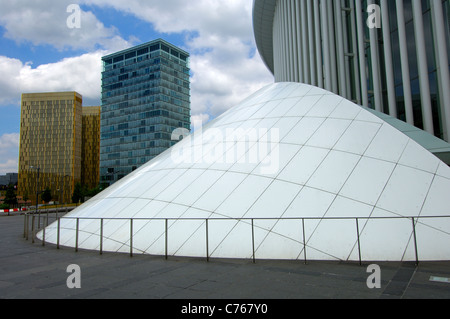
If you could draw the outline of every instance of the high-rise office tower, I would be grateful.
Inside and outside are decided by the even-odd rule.
[[[101,107],[97,106],[92,106],[88,107],[83,107],[82,130],[82,160],[81,167],[82,165],[81,176],[82,184],[89,189],[96,188],[99,184],[99,170],[100,148],[100,119]]]
[[[163,40],[159,39],[103,57],[101,131],[100,172],[101,183],[112,184],[163,152],[175,144],[171,137],[174,130],[178,128],[184,128],[190,130],[190,83],[189,54]]]
[[[37,191],[41,192],[48,187],[51,191],[54,200],[63,203],[70,203],[76,183],[79,183],[88,188],[93,188],[99,185],[99,156],[100,134],[100,107],[82,107],[82,96],[76,92],[61,92],[59,93],[35,93],[22,95],[18,191],[20,195],[26,196],[35,203]]]
[[[66,203],[70,202],[75,184],[81,181],[82,133],[82,96],[75,92],[64,92],[60,93],[39,93],[22,95],[20,142],[19,167],[18,193],[31,199],[35,202],[36,191],[41,191],[48,187],[52,190],[54,198]]]

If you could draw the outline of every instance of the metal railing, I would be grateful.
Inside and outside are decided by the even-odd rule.
[[[168,251],[169,233],[169,222],[173,221],[177,222],[182,221],[200,221],[204,222],[205,228],[205,244],[206,248],[205,255],[207,261],[210,262],[209,239],[209,223],[212,221],[233,221],[246,223],[251,226],[251,231],[252,261],[256,264],[255,229],[255,222],[260,221],[301,221],[302,235],[301,241],[303,248],[303,255],[304,263],[307,264],[307,247],[308,247],[305,230],[305,223],[308,221],[330,221],[345,220],[354,221],[356,234],[359,264],[362,265],[361,243],[360,220],[410,220],[414,246],[415,262],[419,265],[419,255],[416,228],[419,219],[423,220],[430,219],[449,219],[450,215],[442,216],[425,216],[405,217],[401,216],[383,217],[330,217],[326,218],[304,217],[280,218],[176,218],[127,218],[65,217],[67,216],[59,217],[57,212],[52,222],[57,222],[57,235],[56,246],[58,250],[61,244],[60,242],[61,220],[72,220],[76,222],[75,231],[75,251],[78,252],[79,246],[80,220],[85,221],[99,221],[100,225],[99,242],[99,252],[103,255],[104,229],[104,225],[105,221],[129,221],[129,228],[130,232],[129,243],[129,254],[132,258],[134,251],[133,243],[134,235],[133,225],[137,221],[160,221],[164,222],[164,256],[167,261],[169,255]],[[24,237],[28,241],[30,233],[34,244],[37,232],[42,230],[42,245],[45,246],[46,240],[46,229],[50,224],[50,217],[51,212],[47,210],[41,229],[40,215],[45,213],[38,213],[39,219],[37,227],[35,227],[36,217],[36,213],[26,213],[24,220]],[[450,236],[450,229],[446,231],[439,230]],[[266,228],[258,227],[264,230],[268,231]],[[31,231],[30,228],[30,216],[31,218]]]
[[[51,208],[38,210],[38,212],[34,211],[24,213],[24,231],[23,236],[27,241],[31,232],[32,240],[34,244],[35,236],[37,231],[41,230],[41,219],[42,221],[42,226],[47,227],[50,223],[50,218],[49,220],[50,215],[54,214],[55,216],[53,221],[55,221],[59,218],[59,214],[66,215],[77,207],[57,207],[55,208]],[[31,226],[31,231],[30,231],[29,227],[30,221],[30,217],[32,221]]]

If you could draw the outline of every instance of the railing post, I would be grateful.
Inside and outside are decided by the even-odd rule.
[[[43,233],[42,246],[45,246],[45,239],[46,231],[46,227],[43,227],[43,231],[42,229]],[[48,222],[48,214],[47,216],[47,224]]]
[[[27,232],[26,237],[27,241],[29,240],[30,228],[30,214],[27,214]]]
[[[23,238],[26,238],[26,221],[27,215],[25,212],[24,217],[24,227]]]
[[[32,222],[32,242],[34,245],[35,240],[34,242],[35,228],[35,216],[33,213]]]
[[[130,257],[133,257],[133,218],[130,218]]]
[[[361,267],[362,264],[361,252],[360,245],[360,240],[359,223],[358,218],[356,218],[357,237],[358,249],[359,259],[359,263]]]
[[[100,221],[100,255],[102,255],[103,251],[103,218],[101,218]]]
[[[253,263],[256,263],[255,253],[255,249],[254,234],[254,219],[251,219],[252,233],[252,246],[253,256],[252,254],[253,258]]]
[[[61,218],[58,218],[57,221],[57,249],[60,249],[60,222]]]
[[[416,218],[412,217],[412,224],[413,228],[414,242],[415,251],[416,263],[416,267],[419,263],[418,250],[417,244],[416,229],[415,223],[415,219]]]
[[[168,219],[165,219],[165,258],[167,261],[168,257]]]
[[[29,234],[30,230],[29,228],[30,218],[30,214],[27,213],[26,222],[26,239],[28,242],[29,238]]]
[[[208,263],[209,261],[209,238],[208,219],[206,219],[206,259]]]
[[[26,240],[28,241],[29,225],[29,214],[27,213],[25,213],[25,218],[24,235]]]
[[[76,239],[75,248],[75,252],[78,252],[78,241],[79,237],[78,239],[79,233],[79,218],[77,218],[76,221]]]
[[[302,222],[303,238],[303,243],[304,259],[304,263],[306,266],[307,262],[306,248],[306,244],[305,227],[305,220],[306,219],[302,218]]]

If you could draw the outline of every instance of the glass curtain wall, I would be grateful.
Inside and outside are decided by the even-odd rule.
[[[157,40],[123,51],[114,54],[103,58],[102,89],[101,134],[100,167],[101,183],[111,184],[125,176],[163,152],[175,144],[171,139],[172,132],[178,128],[184,128],[190,131],[190,83],[189,54],[163,40]]]

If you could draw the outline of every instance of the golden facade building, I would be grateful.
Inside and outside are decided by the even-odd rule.
[[[63,203],[70,203],[76,183],[82,183],[82,171],[86,171],[88,175],[99,168],[89,168],[95,163],[93,154],[96,150],[95,141],[90,140],[83,143],[83,139],[87,140],[94,136],[93,131],[97,124],[95,124],[83,134],[83,117],[82,96],[75,92],[61,92],[57,93],[35,93],[22,95],[20,144],[19,159],[19,170],[18,193],[29,198],[35,203],[37,190],[42,191],[48,187],[51,191],[54,200]],[[82,161],[83,153],[83,144],[91,148],[86,161]],[[87,123],[95,122],[90,115],[86,115]],[[91,114],[93,110],[87,110],[85,114]]]
[[[101,106],[93,106],[91,107],[83,107],[82,128],[82,165],[81,175],[82,185],[85,185],[89,190],[98,186],[100,173],[99,174],[100,148],[100,118]]]

